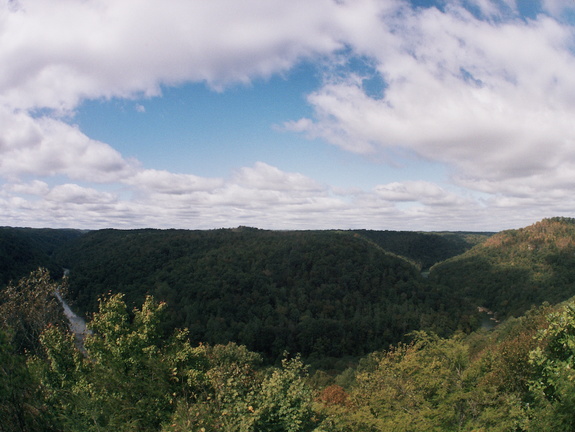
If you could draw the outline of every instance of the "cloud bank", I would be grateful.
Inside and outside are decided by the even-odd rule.
[[[491,229],[521,226],[547,216],[572,213],[575,203],[570,193],[575,185],[575,46],[572,4],[551,0],[544,1],[527,16],[516,1],[440,1],[436,6],[417,7],[400,0],[235,1],[215,0],[209,2],[129,0],[5,0],[0,3],[0,185],[0,207],[6,225],[92,228],[145,226],[199,228],[246,225],[268,228]],[[441,183],[426,179],[376,184],[369,190],[344,191],[297,172],[287,172],[259,160],[220,179],[154,169],[124,156],[108,144],[89,138],[74,123],[74,112],[85,100],[117,98],[134,100],[161,95],[162,87],[200,81],[216,91],[286,72],[305,61],[316,65],[323,77],[322,85],[306,97],[314,115],[285,121],[284,130],[327,142],[344,151],[392,164],[421,159],[448,167],[450,176]]]

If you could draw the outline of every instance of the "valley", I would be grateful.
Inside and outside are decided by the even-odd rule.
[[[1,251],[10,269],[0,276],[8,282],[0,292],[0,356],[4,365],[0,382],[8,392],[0,395],[3,417],[28,425],[26,430],[135,430],[158,431],[219,430],[338,431],[342,432],[403,430],[424,431],[480,430],[493,431],[568,430],[575,425],[572,377],[575,337],[575,219],[551,217],[524,228],[496,233],[431,233],[375,231],[269,231],[246,227],[205,231],[179,230],[101,230],[84,232],[14,228],[0,228]],[[65,319],[74,321],[85,338],[85,345],[78,345]],[[55,273],[34,268],[45,265]],[[83,317],[74,316],[68,304]]]

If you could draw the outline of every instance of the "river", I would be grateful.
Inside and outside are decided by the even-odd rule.
[[[91,330],[87,329],[86,323],[84,319],[73,312],[70,307],[67,303],[63,298],[60,292],[58,290],[54,293],[56,297],[62,305],[64,310],[64,313],[69,323],[69,329],[75,336],[78,347],[83,351],[83,343],[86,335],[91,334]],[[69,269],[64,269],[64,275],[68,277]]]
[[[69,322],[69,328],[77,337],[81,336],[83,337],[88,332],[85,320],[74,313],[66,302],[62,297],[60,292],[56,290],[55,295],[62,305],[64,310],[65,315]]]

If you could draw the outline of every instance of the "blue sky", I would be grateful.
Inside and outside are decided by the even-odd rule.
[[[93,229],[143,227],[205,229],[245,225],[271,229],[497,230],[522,227],[549,216],[573,216],[575,172],[575,2],[564,0],[458,0],[428,1],[378,0],[210,1],[168,0],[164,2],[117,0],[55,0],[48,6],[41,0],[7,0],[0,5],[0,199],[2,225]]]

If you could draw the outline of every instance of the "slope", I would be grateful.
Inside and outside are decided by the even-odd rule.
[[[488,232],[428,232],[365,230],[354,230],[353,232],[372,241],[388,251],[407,258],[415,263],[423,270],[427,270],[435,264],[465,252],[474,246],[481,243],[495,233]]]
[[[417,268],[400,257],[387,253],[372,243],[352,233],[329,231],[281,232],[243,228],[234,230],[193,231],[177,230],[105,230],[89,233],[76,240],[60,257],[65,266],[71,269],[70,291],[78,306],[85,312],[96,311],[98,297],[108,292],[123,292],[131,305],[141,304],[145,295],[150,294],[168,303],[169,327],[184,326],[189,328],[192,341],[213,343],[238,342],[271,358],[281,357],[284,350],[299,352],[308,357],[337,357],[361,355],[399,341],[405,333],[424,326],[443,333],[456,327],[456,319],[444,308],[439,312],[438,302],[445,306],[445,301],[428,289]],[[452,304],[447,309],[457,310],[460,305]]]
[[[431,269],[430,281],[438,283],[470,300],[476,306],[485,307],[497,313],[501,318],[512,315],[518,316],[534,305],[538,305],[545,301],[556,303],[575,295],[575,219],[565,218],[550,218],[521,229],[504,231],[493,236],[486,241],[463,254],[438,264]]]
[[[41,266],[49,269],[54,277],[62,273],[61,268],[53,258],[54,253],[69,241],[82,235],[82,231],[69,229],[43,229],[0,227],[0,287],[11,281],[15,281]]]

